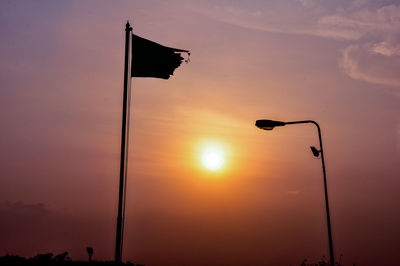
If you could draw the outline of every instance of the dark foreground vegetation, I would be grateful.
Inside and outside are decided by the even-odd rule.
[[[24,258],[19,256],[11,255],[6,255],[0,258],[0,265],[3,266],[64,266],[102,266],[100,265],[109,266],[116,264],[112,261],[98,261],[92,260],[90,255],[88,261],[72,261],[68,255],[68,251],[54,256],[52,253],[43,254],[39,254],[31,258]],[[136,264],[129,262],[123,263],[117,265],[136,266],[145,266],[142,264]]]
[[[300,266],[330,266],[330,265],[329,261],[328,263],[325,257],[323,257],[317,262],[308,262],[307,259],[303,260]],[[333,266],[345,266],[340,262],[335,262],[335,265]],[[355,266],[355,264],[352,265]],[[342,255],[340,258],[341,259]]]
[[[68,255],[68,251],[54,256],[52,253],[43,254],[39,254],[31,258],[25,258],[13,255],[6,255],[0,258],[0,265],[3,266],[102,266],[100,265],[108,266],[117,265],[112,261],[96,261],[91,259],[93,254],[93,250],[88,250],[89,257],[88,261],[73,261]],[[300,266],[331,266],[324,257],[321,260],[315,263],[309,262],[305,260],[301,262]],[[136,264],[129,262],[118,264],[120,266],[145,266],[142,264]],[[340,262],[336,262],[334,266],[343,266]]]

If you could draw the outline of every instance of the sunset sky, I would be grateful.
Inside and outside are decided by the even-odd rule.
[[[146,78],[132,78],[132,103],[125,234],[123,260],[152,265],[299,265],[303,259],[318,261],[322,256],[329,257],[321,164],[312,154],[309,147],[318,145],[317,130],[311,125],[293,125],[262,132],[253,125],[258,118],[288,121],[313,119],[321,125],[325,153],[335,256],[347,265],[400,265],[400,1],[353,0],[323,1],[318,0],[172,1],[151,0],[147,1],[20,1],[2,0],[0,4],[0,215],[0,257],[7,253],[26,256],[47,252],[60,253],[68,250],[72,259],[87,259],[86,246],[94,247],[94,260],[113,260],[118,192],[125,22],[129,19],[135,34],[162,44],[191,51],[190,63],[182,65],[169,80]],[[204,151],[215,149],[221,156],[217,167],[206,167]]]

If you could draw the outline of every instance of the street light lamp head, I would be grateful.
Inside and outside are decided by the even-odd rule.
[[[266,119],[262,120],[257,120],[255,124],[255,126],[261,129],[266,130],[271,130],[275,127],[280,126],[284,126],[285,124],[285,122],[269,120],[265,120]]]

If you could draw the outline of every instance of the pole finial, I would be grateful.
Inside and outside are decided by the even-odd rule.
[[[127,20],[126,27],[126,31],[128,31],[132,30],[132,27],[130,25],[129,20]]]

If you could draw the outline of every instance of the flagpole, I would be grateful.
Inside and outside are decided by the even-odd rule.
[[[118,211],[116,229],[116,234],[115,257],[115,263],[121,263],[122,255],[122,242],[123,234],[122,230],[123,220],[124,215],[123,212],[124,190],[125,164],[126,147],[127,117],[128,79],[130,78],[129,71],[129,62],[130,40],[130,36],[132,29],[128,21],[126,25],[125,46],[124,72],[124,80],[123,87],[124,85],[123,98],[122,123],[121,151],[120,168],[119,196],[118,199]]]

